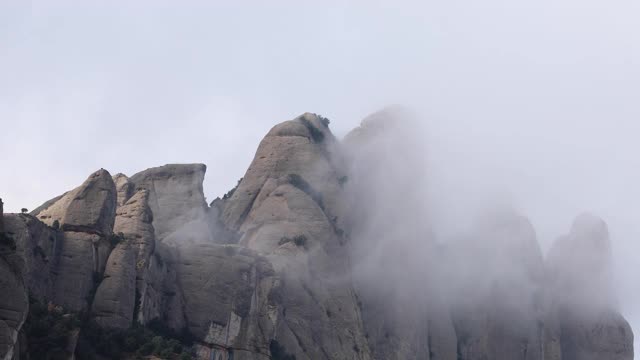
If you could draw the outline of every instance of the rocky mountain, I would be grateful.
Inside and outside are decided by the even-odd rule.
[[[429,174],[420,167],[406,169],[397,159],[421,157],[421,143],[408,141],[411,128],[393,108],[372,115],[341,142],[331,134],[328,119],[308,113],[274,126],[260,143],[254,159],[236,188],[207,205],[202,186],[207,166],[200,164],[174,164],[148,169],[129,177],[99,169],[78,187],[47,202],[29,214],[3,214],[0,200],[0,351],[1,359],[73,359],[140,358],[152,353],[166,359],[279,359],[578,360],[633,360],[633,333],[617,308],[611,281],[611,244],[605,222],[592,215],[579,215],[568,235],[561,237],[545,258],[541,253],[533,227],[525,217],[507,210],[482,218],[472,233],[443,244],[432,235],[428,212],[415,184],[428,182]]]

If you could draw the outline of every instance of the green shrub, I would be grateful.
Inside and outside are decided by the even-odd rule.
[[[294,355],[287,353],[283,346],[279,344],[277,340],[271,340],[270,342],[270,346],[269,346],[271,354],[271,359],[274,360],[296,360],[296,359],[295,355]]]
[[[287,237],[283,237],[279,240],[278,245],[282,245],[286,243],[293,242],[296,246],[301,247],[307,248],[307,237],[304,235],[298,235],[291,238]]]
[[[180,340],[158,320],[152,321],[152,325],[161,330],[163,334],[156,332],[151,328],[136,324],[125,330],[105,329],[100,326],[85,313],[78,314],[66,313],[60,306],[45,305],[31,298],[28,317],[24,327],[27,338],[29,358],[47,360],[68,359],[71,354],[67,353],[66,348],[73,330],[80,330],[80,336],[76,349],[77,358],[90,360],[99,359],[123,359],[125,353],[132,354],[138,359],[154,354],[165,359],[176,359],[179,354],[185,355],[179,359],[190,359],[188,346],[193,343],[187,331],[179,337],[188,341]]]
[[[30,297],[30,303],[29,312],[24,327],[25,332],[29,346],[28,349],[30,359],[42,359],[49,360],[66,359],[71,355],[66,352],[67,343],[72,332],[79,323],[77,315],[71,314],[65,314],[63,309],[45,305]]]
[[[297,246],[302,247],[306,247],[307,239],[308,238],[304,235],[298,235],[293,238],[293,240],[296,245]]]
[[[324,133],[313,125],[310,121],[303,117],[298,118],[305,127],[306,127],[310,134],[310,135],[314,142],[318,143],[322,143],[323,142],[325,137]]]
[[[231,198],[231,197],[235,192],[239,186],[243,178],[240,178],[235,186],[235,187],[230,190],[225,194],[223,195],[223,199],[227,199]]]
[[[9,234],[5,233],[0,233],[0,247],[4,247],[9,249],[10,251],[14,251],[18,248],[15,241]]]
[[[138,358],[142,358],[153,354],[166,359],[174,358],[174,354],[180,354],[185,352],[184,345],[177,339],[161,335],[152,330],[150,327],[146,327],[139,324],[134,324],[131,328],[124,330],[114,330],[101,328],[98,324],[93,321],[88,321],[83,328],[81,333],[84,351],[80,354],[79,358],[86,358],[87,348],[102,356],[114,359],[119,359],[123,357],[123,353],[132,353]]]
[[[112,247],[116,247],[117,245],[125,240],[125,237],[123,233],[121,232],[120,232],[116,234],[112,234],[109,236],[109,240]]]
[[[320,120],[324,126],[328,128],[330,123],[330,120],[327,118],[317,114],[316,115]]]

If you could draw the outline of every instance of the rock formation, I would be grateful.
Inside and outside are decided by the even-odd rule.
[[[633,334],[627,321],[618,313],[617,304],[612,287],[613,278],[612,267],[611,244],[606,223],[602,219],[590,214],[582,214],[575,219],[569,234],[558,239],[550,251],[547,258],[548,283],[553,315],[559,320],[559,331],[562,354],[562,359],[581,359],[588,360],[603,359],[620,360],[633,358]]]
[[[443,244],[433,234],[423,191],[430,178],[423,165],[407,169],[405,163],[419,164],[425,148],[410,135],[415,125],[400,108],[391,108],[372,115],[342,141],[335,139],[325,118],[309,112],[273,127],[261,142],[251,164],[236,188],[207,206],[202,186],[207,166],[200,164],[174,164],[148,169],[129,177],[99,169],[80,186],[45,203],[30,214],[3,214],[0,200],[0,296],[0,359],[13,359],[29,344],[17,341],[28,312],[29,299],[86,315],[69,340],[69,352],[85,356],[75,344],[91,344],[90,324],[120,335],[135,326],[159,327],[189,343],[196,358],[229,360],[272,359],[585,360],[632,360],[634,335],[618,311],[611,283],[611,244],[604,221],[590,215],[579,216],[569,234],[559,239],[545,260],[541,254],[531,222],[511,210],[488,214],[469,234]]]
[[[129,180],[135,189],[146,189],[149,193],[148,204],[154,216],[153,224],[157,241],[170,243],[187,242],[198,243],[211,241],[208,227],[207,208],[202,185],[207,167],[202,164],[173,164],[149,169],[133,175]]]
[[[0,292],[3,294],[0,297],[0,358],[7,360],[12,358],[17,352],[19,332],[26,318],[28,307],[27,291],[24,284],[22,270],[22,260],[16,251],[16,243],[11,234],[7,232],[5,227],[2,201],[0,198]]]
[[[63,232],[63,237],[60,245],[60,253],[56,260],[55,276],[51,298],[54,302],[74,311],[84,310],[88,307],[90,294],[95,288],[96,283],[103,272],[111,247],[110,240],[115,219],[116,197],[116,189],[110,174],[106,170],[101,169],[90,176],[82,185],[58,198],[44,205],[32,213],[36,217],[44,223],[55,228],[60,228]]]
[[[544,265],[542,255],[537,242],[535,232],[527,219],[509,212],[499,214],[492,214],[490,218],[476,227],[471,237],[455,243],[450,251],[449,272],[455,276],[450,283],[453,287],[450,291],[452,311],[458,340],[458,356],[463,359],[505,359],[522,360],[552,358],[542,356],[547,345],[542,338],[545,324],[542,300]]]

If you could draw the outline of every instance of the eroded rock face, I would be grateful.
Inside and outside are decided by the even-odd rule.
[[[269,261],[248,249],[231,245],[222,245],[204,244],[181,249],[180,260],[177,266],[184,297],[187,325],[190,332],[204,343],[214,346],[237,349],[245,349],[246,355],[235,354],[238,358],[255,359],[268,359],[270,339],[274,336],[278,305],[275,301],[274,292],[279,282]]]
[[[110,174],[106,170],[102,169],[93,174],[79,187],[67,193],[44,208],[39,208],[32,214],[51,227],[57,220],[62,230],[79,232],[96,233],[103,235],[111,234],[115,218],[116,200],[116,189]]]
[[[56,247],[59,251],[59,256],[56,256],[54,272],[56,276],[53,280],[51,299],[54,303],[62,305],[69,310],[76,311],[82,310],[88,307],[92,292],[96,287],[102,274],[111,249],[110,237],[112,233],[115,217],[117,195],[115,185],[110,174],[106,170],[102,169],[93,174],[79,187],[59,197],[48,202],[33,212],[34,216],[46,224],[55,228],[59,228],[64,232],[62,240]]]
[[[617,313],[611,288],[610,245],[605,223],[593,216],[580,216],[569,234],[557,242],[544,263],[530,221],[511,212],[492,214],[463,239],[444,245],[434,241],[422,191],[429,178],[420,166],[406,170],[407,159],[424,156],[419,142],[411,142],[413,127],[404,126],[396,109],[387,109],[366,119],[341,145],[333,138],[325,118],[308,113],[275,126],[262,141],[252,163],[235,192],[207,206],[202,189],[204,164],[170,165],[149,169],[128,178],[121,173],[112,177],[104,169],[92,174],[83,185],[43,204],[30,215],[0,216],[0,226],[15,239],[15,250],[0,246],[0,290],[9,296],[0,298],[0,359],[16,352],[17,335],[26,315],[27,293],[77,312],[91,307],[91,315],[102,327],[124,329],[136,322],[146,324],[155,319],[176,332],[188,331],[194,338],[199,359],[270,359],[286,353],[301,359],[555,360],[632,360],[633,335],[626,321]]]
[[[18,351],[18,334],[27,316],[28,308],[28,293],[23,278],[23,261],[16,251],[16,243],[12,235],[6,232],[3,210],[0,204],[0,240],[0,292],[2,295],[0,297],[0,359],[8,360],[13,358]]]
[[[26,318],[28,310],[28,303],[27,290],[22,281],[22,276],[14,264],[4,256],[0,256],[0,290],[3,294],[0,298],[0,358],[5,359],[12,359],[18,338],[18,334]]]
[[[92,313],[94,318],[98,324],[106,328],[116,328],[125,329],[130,327],[133,323],[136,289],[136,257],[131,244],[124,242],[117,245],[111,253],[108,259],[103,279],[98,288],[92,306]]]
[[[590,214],[582,214],[576,218],[569,234],[558,239],[550,251],[547,259],[548,283],[551,300],[551,313],[559,319],[559,335],[563,360],[593,360],[598,359],[627,360],[633,359],[633,334],[627,321],[618,313],[616,300],[612,285],[611,246],[607,225],[602,219]]]
[[[186,326],[184,316],[184,306],[174,264],[177,250],[161,243],[156,243],[152,212],[149,205],[150,191],[141,187],[136,193],[129,197],[124,204],[117,208],[114,232],[118,236],[119,242],[110,255],[104,275],[104,279],[101,283],[96,294],[93,306],[93,314],[96,321],[104,327],[115,328],[128,328],[135,321],[145,324],[153,320],[159,320],[176,331],[180,331]]]
[[[132,183],[126,175],[119,173],[111,177],[116,187],[117,197],[116,205],[119,207],[123,206],[135,192],[135,184]]]
[[[281,281],[278,315],[273,338],[288,352],[300,359],[370,359],[370,354],[362,326],[356,297],[351,285],[348,256],[339,226],[342,221],[339,203],[342,189],[340,164],[336,164],[332,159],[335,144],[326,121],[316,115],[307,113],[295,119],[275,126],[263,140],[250,167],[232,196],[224,203],[223,219],[227,227],[241,233],[240,244],[267,256]]]
[[[132,259],[133,274],[128,273],[128,277],[132,275],[135,282],[135,289],[134,293],[137,304],[133,303],[126,307],[127,312],[137,317],[137,321],[143,324],[161,316],[163,310],[162,287],[166,270],[162,264],[158,264],[159,255],[154,256],[156,248],[155,231],[153,225],[153,215],[149,205],[149,191],[141,188],[121,206],[117,209],[114,232],[123,238]],[[139,310],[137,314],[132,314],[136,305]]]
[[[136,189],[145,189],[149,191],[149,206],[154,216],[153,223],[156,237],[159,242],[165,242],[173,244],[188,243],[211,243],[212,241],[208,225],[207,208],[202,185],[206,169],[204,164],[172,164],[145,170],[132,176],[129,180]]]
[[[292,175],[304,180],[310,188],[322,195],[323,207],[329,218],[336,216],[337,207],[332,203],[339,199],[338,194],[340,190],[338,180],[342,175],[331,157],[334,152],[335,139],[322,119],[314,114],[306,113],[293,120],[287,121],[273,127],[265,137],[259,146],[254,159],[244,177],[224,208],[223,216],[225,224],[233,230],[245,231],[252,223],[247,217],[251,210],[259,207],[262,202],[277,183],[282,181]]]
[[[5,221],[7,233],[14,239],[17,247],[17,252],[24,262],[24,268],[23,272],[25,284],[29,290],[29,295],[40,301],[52,298],[54,277],[60,253],[60,246],[63,240],[63,233],[46,225],[34,217],[26,214],[6,214]]]

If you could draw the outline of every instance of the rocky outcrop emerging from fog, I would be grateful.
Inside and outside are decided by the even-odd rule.
[[[408,168],[407,164],[423,156],[422,145],[412,140],[415,122],[403,123],[404,111],[398,108],[389,108],[365,118],[361,125],[346,136],[343,144],[348,171],[348,179],[344,184],[349,209],[346,228],[351,238],[350,247],[354,272],[354,282],[358,295],[369,346],[375,359],[424,359],[457,360],[457,343],[456,332],[441,279],[446,276],[437,265],[440,261],[440,251],[431,237],[428,219],[422,218],[426,212],[423,194],[417,192],[428,179],[420,166]]]
[[[592,216],[579,216],[569,235],[559,240],[544,261],[533,228],[527,219],[507,209],[493,213],[482,219],[471,233],[441,247],[430,235],[430,220],[422,217],[430,212],[420,203],[427,196],[418,192],[429,179],[422,166],[406,169],[407,164],[420,164],[425,151],[412,135],[418,125],[402,108],[389,108],[370,116],[345,138],[349,181],[346,185],[350,210],[347,228],[352,236],[354,279],[361,303],[364,323],[373,357],[380,359],[523,360],[544,359],[567,360],[602,359],[633,359],[633,337],[629,326],[617,311],[613,298],[610,243],[604,222]]]
[[[361,321],[357,300],[350,281],[348,252],[344,246],[340,202],[342,189],[340,178],[345,175],[340,168],[339,156],[336,152],[336,142],[328,127],[328,120],[314,114],[306,113],[297,118],[280,124],[271,129],[258,148],[254,160],[237,188],[223,206],[223,222],[227,227],[240,233],[239,244],[264,254],[271,263],[280,281],[278,307],[274,314],[274,332],[269,335],[289,353],[300,359],[369,359],[370,355]]]
[[[633,359],[633,334],[628,322],[617,312],[617,304],[612,286],[613,282],[611,244],[606,223],[602,219],[590,214],[582,214],[576,218],[569,234],[558,239],[549,252],[547,261],[549,290],[553,316],[559,320],[558,329],[563,359],[595,360],[600,359],[620,360]]]
[[[407,121],[404,110],[392,107],[370,116],[341,143],[332,136],[328,120],[311,112],[274,126],[260,143],[254,159],[236,188],[207,206],[202,186],[207,166],[200,164],[174,164],[148,169],[129,177],[99,169],[78,187],[47,202],[30,214],[4,214],[0,211],[0,301],[0,359],[11,359],[17,351],[17,338],[28,311],[28,297],[62,306],[73,312],[85,312],[103,328],[124,330],[135,324],[154,324],[191,337],[199,359],[295,359],[560,360],[632,360],[634,335],[617,308],[611,282],[611,245],[604,221],[588,214],[577,218],[569,234],[559,239],[544,260],[531,222],[511,210],[489,213],[471,232],[443,245],[434,239],[422,189],[430,177],[421,165],[406,169],[406,164],[419,164],[425,149],[414,135],[416,122]]]
[[[459,357],[463,359],[534,360],[532,359],[557,358],[558,354],[544,357],[545,349],[552,344],[546,343],[542,336],[545,330],[544,312],[542,303],[544,266],[542,254],[538,245],[534,229],[526,218],[510,212],[491,214],[476,227],[471,236],[455,242],[449,250],[447,265],[451,280],[448,292],[457,336]]]

